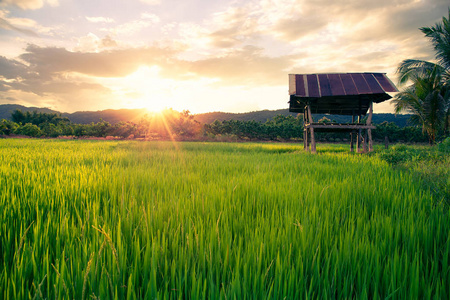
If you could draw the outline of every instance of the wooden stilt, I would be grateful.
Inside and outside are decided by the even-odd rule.
[[[373,147],[372,134],[370,127],[368,130],[367,128],[368,144],[368,151],[371,152],[373,151]],[[369,112],[366,124],[368,125],[372,125],[372,121],[373,109],[373,103],[371,100],[369,108]]]
[[[361,148],[362,134],[361,129],[359,129],[357,135],[356,147],[357,153],[361,153]]]
[[[361,153],[361,149],[362,135],[361,129],[359,129],[357,133],[356,150],[357,153]],[[357,123],[359,124],[361,120],[361,100],[359,100],[359,108],[358,112]]]
[[[354,142],[355,132],[354,130],[350,132],[350,146],[351,146],[350,148],[351,152],[354,152]],[[354,124],[355,120],[355,116],[353,111],[352,116],[352,124]]]
[[[306,107],[303,113],[303,122],[304,130],[303,134],[304,138],[304,149],[305,151],[309,151],[308,133],[308,128],[306,126],[307,122],[308,124],[308,119]]]
[[[311,140],[311,152],[315,154],[316,152],[316,147],[315,138],[314,129],[315,128],[311,127],[308,129],[310,130]],[[313,118],[311,112],[310,105],[308,105],[307,108],[308,116],[308,120],[310,124],[313,123]]]
[[[307,148],[307,132],[305,128],[303,130],[303,139],[304,149],[306,152]]]
[[[306,149],[309,153],[310,149],[310,142],[309,133],[309,129],[306,129]]]
[[[350,146],[351,152],[354,152],[354,133],[356,132],[352,131],[350,134],[351,143]]]
[[[311,134],[311,152],[314,154],[318,153],[316,151],[315,135],[314,132],[314,128],[310,128]]]
[[[365,132],[363,142],[363,153],[367,153],[368,151],[368,145],[367,141],[368,137],[368,133],[366,129]]]

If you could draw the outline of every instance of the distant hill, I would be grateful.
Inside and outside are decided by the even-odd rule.
[[[107,109],[109,110],[97,111],[83,111],[72,113],[62,113],[60,114],[64,117],[68,117],[70,121],[74,123],[83,124],[88,124],[92,122],[97,122],[101,119],[110,123],[113,124],[123,121],[129,121],[136,122],[148,113],[145,109],[123,109],[117,110]],[[59,113],[61,112],[55,111],[47,108],[29,107],[20,105],[10,104],[4,104],[0,106],[0,119],[6,119],[11,120],[11,114],[14,110],[18,109],[24,112],[37,110],[38,112],[53,113]]]
[[[24,112],[29,111],[35,111],[47,113],[60,113],[58,112],[47,108],[31,107],[26,107],[21,105],[11,104],[2,104],[4,105],[0,105],[0,120],[3,119],[11,120],[11,113],[15,110],[19,109]]]
[[[109,109],[100,111],[83,111],[72,113],[62,113],[62,117],[68,117],[71,122],[82,124],[87,124],[93,122],[97,122],[101,119],[113,124],[123,121],[129,121],[136,122],[146,115],[152,114],[143,109],[123,109],[115,110]],[[196,120],[202,123],[211,123],[217,120],[221,121],[226,120],[253,121],[265,122],[278,115],[289,116],[289,115],[296,116],[296,113],[290,113],[287,108],[277,110],[266,110],[241,113],[236,113],[214,112],[199,114],[194,115]],[[51,113],[60,113],[47,108],[27,107],[21,105],[9,104],[4,104],[0,106],[0,119],[7,119],[11,120],[11,114],[14,110],[19,109],[23,111],[32,111],[36,110],[40,112]],[[407,126],[411,115],[378,114],[373,114],[373,123],[381,123],[385,121],[392,122],[401,127]],[[351,121],[351,117],[338,115],[314,115],[314,120],[319,120],[324,116],[331,120],[339,122],[347,122]]]
[[[97,122],[101,119],[108,122],[112,124],[118,123],[122,121],[127,122],[125,121],[138,122],[143,117],[147,114],[149,114],[149,112],[143,109],[121,109],[117,110],[109,109],[108,110],[98,111],[83,111],[72,113],[63,113],[62,115],[69,118],[69,120],[75,123],[82,124],[88,124],[92,122]]]

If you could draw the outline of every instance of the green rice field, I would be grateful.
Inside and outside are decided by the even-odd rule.
[[[448,205],[422,186],[410,173],[394,168],[377,157],[348,153],[348,146],[319,146],[319,155],[305,153],[301,144],[239,143],[181,143],[161,142],[0,139],[0,299],[345,299],[450,299],[450,221]]]

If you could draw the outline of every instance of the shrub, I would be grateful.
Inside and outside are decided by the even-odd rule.
[[[19,127],[17,123],[7,120],[3,119],[0,122],[0,135],[9,135],[15,132],[15,130]]]
[[[450,137],[447,137],[447,138],[438,144],[438,148],[439,152],[448,153],[450,153]]]
[[[16,130],[16,133],[19,134],[28,136],[33,137],[39,137],[43,135],[43,134],[39,127],[36,125],[29,123],[26,124],[20,127]]]

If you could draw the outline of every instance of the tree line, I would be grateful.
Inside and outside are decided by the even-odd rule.
[[[11,116],[11,120],[4,119],[0,121],[0,135],[22,135],[32,137],[53,137],[65,136],[78,138],[83,137],[92,137],[103,138],[107,137],[128,138],[167,139],[171,138],[175,136],[179,138],[199,136],[201,126],[187,110],[180,113],[173,110],[166,110],[164,113],[144,116],[136,122],[127,121],[114,124],[104,121],[100,119],[97,123],[83,124],[77,124],[72,122],[67,118],[55,113],[47,113],[35,111],[31,112],[23,112],[20,110],[14,110]]]
[[[231,120],[215,121],[209,124],[200,124],[189,111],[178,112],[173,110],[167,110],[160,114],[147,115],[135,122],[120,122],[113,124],[102,120],[88,124],[76,124],[56,113],[32,112],[23,112],[16,109],[11,116],[11,120],[4,119],[0,121],[0,135],[19,135],[33,137],[46,137],[55,138],[61,136],[77,138],[87,137],[104,138],[108,137],[133,139],[162,140],[174,139],[179,140],[246,141],[301,141],[303,137],[303,120],[301,115],[295,116],[278,115],[265,122]],[[375,124],[376,128],[373,132],[373,140],[384,143],[386,137],[392,142],[425,143],[429,139],[420,126],[411,126],[401,127],[392,122],[385,121],[379,124]],[[340,132],[317,132],[316,137],[319,141],[332,142],[347,142],[350,138],[349,133]],[[445,139],[446,134],[445,129],[437,133],[437,140]],[[334,121],[324,117],[318,121],[324,123]]]

